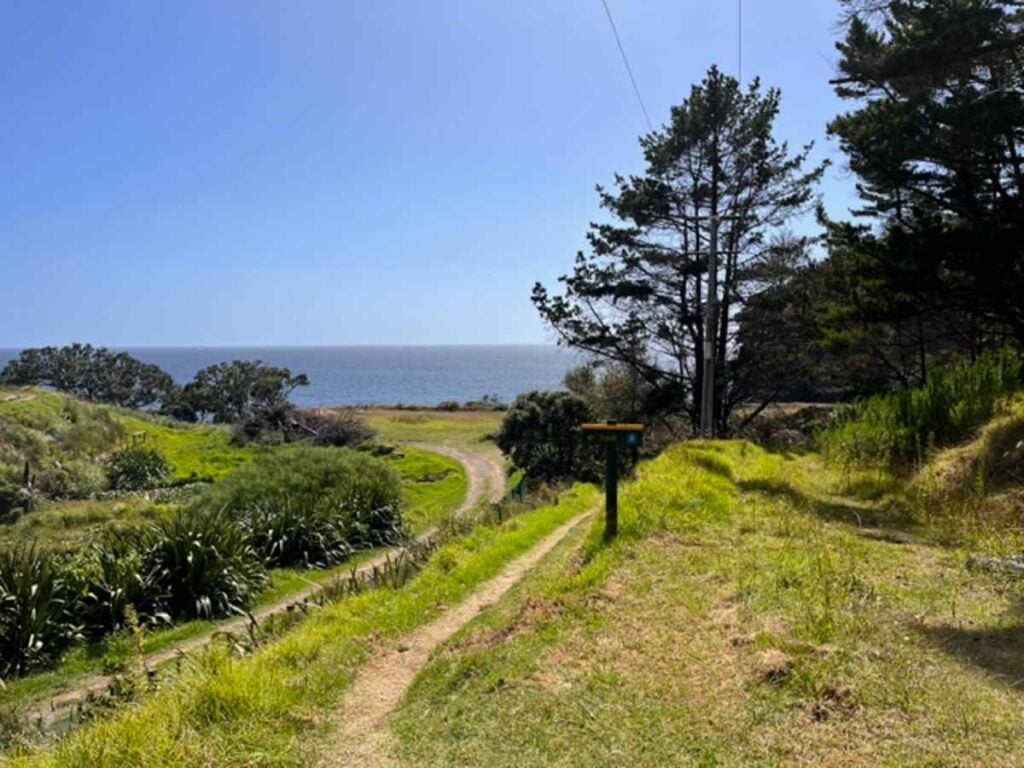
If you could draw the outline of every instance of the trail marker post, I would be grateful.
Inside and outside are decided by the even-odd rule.
[[[619,448],[637,448],[642,444],[644,428],[643,424],[620,424],[616,422],[582,424],[581,428],[584,432],[597,438],[606,447],[606,466],[605,489],[606,496],[605,513],[605,539],[611,539],[617,535],[618,525],[618,498]]]

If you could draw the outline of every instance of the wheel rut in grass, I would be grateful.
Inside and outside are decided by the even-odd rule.
[[[325,749],[320,768],[339,768],[344,765],[374,768],[393,764],[387,750],[390,734],[388,719],[419,672],[425,667],[434,651],[482,611],[499,600],[593,512],[586,512],[564,524],[524,554],[513,561],[498,575],[486,583],[463,602],[447,611],[444,615],[400,640],[398,644],[374,657],[360,669],[340,708],[333,716],[339,731]]]
[[[454,516],[461,516],[482,503],[501,501],[505,492],[505,474],[500,461],[483,453],[471,452],[446,443],[416,442],[412,447],[446,456],[460,462],[464,466],[467,477],[467,492],[464,499],[454,512]],[[26,708],[23,715],[32,724],[45,731],[56,730],[77,707],[108,691],[115,679],[113,675],[98,674],[75,681],[72,687]],[[219,624],[210,630],[173,646],[144,656],[144,666],[150,670],[206,648],[216,636],[244,632],[250,623],[250,617],[240,617]],[[295,609],[314,600],[324,587],[312,584],[309,588],[253,611],[251,615],[259,624],[274,615]],[[386,552],[359,566],[355,571],[357,576],[369,575],[375,568],[380,568],[394,552]],[[417,537],[422,541],[433,533],[433,528]]]

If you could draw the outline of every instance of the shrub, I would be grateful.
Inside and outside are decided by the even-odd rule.
[[[31,489],[24,488],[0,477],[0,523],[8,523],[15,522],[24,512],[28,511],[31,505]]]
[[[344,520],[331,509],[322,504],[310,509],[286,503],[258,503],[244,512],[238,521],[257,552],[262,555],[269,567],[281,567],[298,564],[311,568],[323,568],[343,561],[349,557],[355,548]]]
[[[111,488],[115,490],[141,490],[153,488],[165,484],[171,476],[171,468],[162,455],[154,449],[138,446],[130,446],[122,449],[113,454],[107,467],[107,477]]]
[[[947,374],[933,373],[924,387],[874,397],[837,410],[830,424],[820,436],[821,447],[829,457],[850,462],[886,465],[893,468],[923,462],[932,447],[951,445],[969,438],[995,412],[1000,401],[1021,388],[1021,360],[1014,352],[985,353],[976,363],[963,366]]]
[[[579,428],[582,424],[593,419],[593,412],[586,402],[578,396],[565,392],[532,392],[518,397],[506,413],[495,440],[500,449],[533,480],[555,481],[567,479],[594,480],[600,475],[600,446],[583,435]]]
[[[344,408],[331,411],[317,410],[299,411],[296,416],[294,439],[305,439],[315,446],[352,447],[361,445],[374,437],[375,433],[359,415],[355,409]]]
[[[153,527],[148,533],[142,562],[145,570],[153,574],[153,581],[166,596],[167,610],[173,617],[210,618],[243,612],[266,583],[267,577],[260,558],[239,526],[222,513],[207,513],[195,510],[183,510]]]
[[[18,675],[42,666],[56,657],[81,635],[73,618],[77,608],[74,591],[63,573],[61,560],[52,554],[38,551],[33,547],[20,547],[0,552],[0,678]]]
[[[401,533],[400,505],[401,487],[399,476],[386,462],[362,452],[314,447],[294,447],[258,457],[203,493],[195,503],[195,508],[209,512],[222,511],[241,525],[252,539],[259,552],[275,566],[297,563],[324,564],[336,562],[353,549],[393,542]]]
[[[130,606],[142,624],[157,625],[171,622],[167,611],[165,585],[161,583],[163,574],[157,558],[147,557],[151,537],[144,531],[120,531],[110,534],[92,549],[85,567],[83,594],[80,610],[84,633],[94,638],[127,627]]]

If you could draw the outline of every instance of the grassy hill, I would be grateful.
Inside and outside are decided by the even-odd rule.
[[[599,521],[570,535],[527,578],[437,650],[390,718],[390,757],[398,766],[929,765],[1008,766],[1024,764],[1024,617],[1024,581],[1011,574],[967,567],[973,555],[1007,556],[1024,550],[1018,479],[1024,412],[1016,403],[1004,409],[966,444],[938,452],[911,478],[829,464],[816,454],[770,452],[744,441],[696,441],[675,446],[642,467],[622,492],[620,537],[605,543]],[[476,533],[437,554],[426,571],[402,589],[346,598],[254,656],[238,661],[216,652],[174,686],[46,750],[27,753],[11,765],[306,765],[326,758],[337,726],[331,716],[363,660],[457,602],[527,545],[597,500],[594,491],[581,488],[555,505]]]

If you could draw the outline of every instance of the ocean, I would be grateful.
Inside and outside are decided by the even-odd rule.
[[[295,374],[306,373],[310,380],[310,386],[298,389],[291,397],[296,404],[304,407],[377,404],[434,405],[447,400],[462,402],[479,399],[486,395],[496,395],[502,402],[510,403],[519,393],[560,388],[564,373],[578,361],[573,353],[552,345],[497,345],[487,346],[185,347],[128,348],[124,350],[143,361],[157,365],[172,375],[177,382],[186,383],[200,368],[219,362],[237,360],[261,360],[269,364],[287,367]],[[18,349],[0,349],[0,367],[18,354]]]

